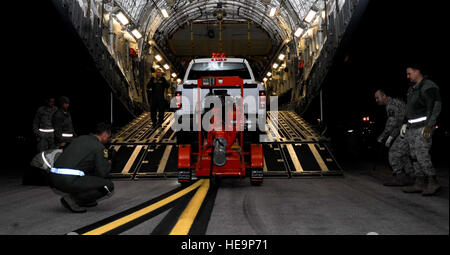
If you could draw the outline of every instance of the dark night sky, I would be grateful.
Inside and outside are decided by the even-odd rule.
[[[438,7],[441,1],[421,1],[420,6],[408,1],[388,1],[372,0],[355,31],[336,57],[336,61],[324,85],[325,117],[331,127],[343,119],[347,122],[360,119],[363,115],[381,115],[383,109],[375,105],[373,95],[376,88],[383,87],[397,96],[403,96],[408,86],[405,73],[405,64],[412,58],[424,63],[429,70],[430,77],[440,86],[445,108],[440,120],[448,125],[448,120],[442,116],[448,116],[448,94],[447,79],[444,79],[444,67],[449,65],[441,64],[445,51],[443,35],[446,33],[443,27],[445,16],[439,14],[445,10]],[[15,38],[6,48],[6,58],[11,61],[6,75],[14,78],[3,86],[7,88],[3,95],[12,100],[3,100],[4,120],[8,120],[9,138],[13,143],[17,143],[17,137],[22,136],[30,140],[32,118],[36,110],[40,106],[47,95],[58,96],[65,95],[71,98],[71,112],[78,134],[88,133],[90,124],[100,120],[109,120],[109,88],[92,63],[88,53],[81,41],[70,28],[64,24],[49,1],[32,1],[28,9],[21,13],[23,20],[17,24],[21,29],[14,29],[10,38]],[[115,118],[121,125],[126,124],[130,117],[119,104],[115,104],[117,112]],[[316,102],[306,116],[316,117],[318,107]]]

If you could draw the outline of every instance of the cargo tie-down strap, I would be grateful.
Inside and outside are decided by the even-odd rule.
[[[81,176],[85,176],[84,172],[80,170],[67,168],[56,168],[52,167],[50,170],[50,172],[57,174],[68,175]]]

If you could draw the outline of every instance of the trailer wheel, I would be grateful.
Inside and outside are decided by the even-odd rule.
[[[220,180],[221,180],[219,176],[216,175],[212,175],[210,178],[210,187],[213,187],[220,184]]]
[[[184,181],[186,182],[179,182],[182,188],[185,188],[191,185],[192,183],[192,181],[186,181],[188,182]]]
[[[261,185],[263,181],[261,179],[255,180],[251,179],[250,182],[252,186],[260,186]]]
[[[183,187],[189,186],[192,182],[192,171],[189,169],[179,169],[178,172],[178,181],[181,185]]]
[[[249,170],[251,171],[250,175],[250,182],[252,186],[260,186],[262,184],[263,180],[263,169],[261,168],[253,168]]]

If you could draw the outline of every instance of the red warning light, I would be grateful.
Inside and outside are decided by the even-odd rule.
[[[175,95],[176,101],[176,105],[177,109],[180,109],[182,105],[181,99],[182,93],[183,92],[177,91]]]
[[[137,57],[138,56],[137,51],[133,48],[130,47],[129,51],[129,55],[132,57]]]
[[[259,91],[260,103],[260,108],[264,108],[266,104],[266,95],[265,91]]]
[[[226,58],[226,54],[224,52],[220,53],[213,52],[211,56],[211,61],[224,61],[228,60]]]

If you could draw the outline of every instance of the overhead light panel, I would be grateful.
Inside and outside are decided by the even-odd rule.
[[[300,27],[298,28],[297,29],[294,34],[296,37],[301,37],[299,36],[303,33],[304,29]]]
[[[268,72],[267,75],[269,77],[273,74],[270,72]]]
[[[169,15],[166,9],[161,9],[161,12],[164,18],[168,18],[169,16]]]
[[[274,63],[272,67],[275,69],[278,68],[279,64],[278,63]]]
[[[174,79],[175,77],[176,79],[177,75],[176,73],[172,73],[171,75]]]
[[[268,79],[265,77],[263,79],[264,82],[267,82]]]
[[[285,55],[284,54],[280,54],[278,58],[281,62],[282,61],[285,59]]]
[[[161,61],[162,59],[163,58],[159,55],[156,55],[155,58],[157,61]]]
[[[273,7],[272,7],[269,13],[269,16],[272,17],[275,15],[277,8]]]
[[[163,66],[166,70],[170,69],[170,66],[168,64],[164,64]]]
[[[133,29],[131,32],[135,38],[139,40],[140,39],[142,38],[142,34],[137,30],[139,29]]]
[[[312,22],[315,17],[317,13],[317,12],[311,9],[308,13],[304,20],[305,22],[310,23]]]
[[[129,20],[122,12],[118,12],[116,15],[116,17],[123,26],[125,26],[129,24]]]

